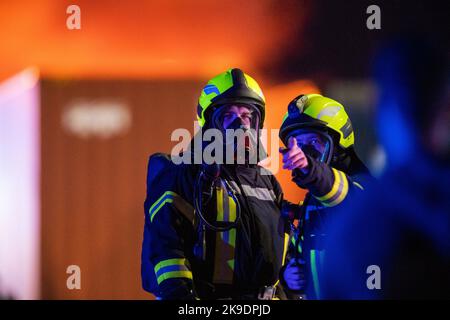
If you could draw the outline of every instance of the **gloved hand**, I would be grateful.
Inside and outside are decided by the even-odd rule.
[[[309,167],[308,160],[305,155],[301,148],[297,144],[296,137],[290,137],[288,143],[288,148],[280,148],[279,151],[283,156],[283,169],[293,170],[297,169],[301,170],[303,174],[307,174],[309,171]]]
[[[306,283],[304,273],[305,261],[296,261],[296,259],[291,259],[288,264],[283,274],[284,279],[289,289],[295,291],[301,291],[305,289]]]

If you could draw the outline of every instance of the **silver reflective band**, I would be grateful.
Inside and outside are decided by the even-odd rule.
[[[265,201],[274,201],[276,200],[276,196],[273,190],[270,190],[266,188],[254,187],[252,187],[248,185],[242,185],[242,191],[243,189],[245,195],[249,197],[254,197],[260,200]],[[240,190],[238,186],[235,181],[230,181],[229,183],[237,194],[241,194]]]

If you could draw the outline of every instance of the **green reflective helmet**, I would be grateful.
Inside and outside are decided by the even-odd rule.
[[[283,119],[279,134],[282,141],[286,145],[289,138],[296,131],[305,129],[331,133],[335,138],[335,145],[339,145],[341,148],[346,149],[350,147],[354,144],[354,133],[350,119],[342,104],[330,98],[317,94],[309,94],[305,95],[301,95],[292,100],[288,107],[288,111],[285,115]]]
[[[262,128],[265,114],[265,98],[260,87],[256,81],[251,77],[238,68],[233,68],[212,78],[203,89],[198,101],[197,112],[197,118],[202,128],[209,120],[210,116],[214,110],[221,106],[228,104],[240,104],[249,105],[258,109],[261,114],[259,128]]]

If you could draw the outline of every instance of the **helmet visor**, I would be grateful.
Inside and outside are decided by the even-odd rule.
[[[332,157],[333,145],[333,141],[329,134],[323,132],[319,130],[308,128],[310,129],[301,129],[293,131],[290,136],[296,138],[297,144],[302,150],[306,154],[317,161],[325,163],[330,163]]]

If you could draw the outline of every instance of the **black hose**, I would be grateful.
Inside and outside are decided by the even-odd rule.
[[[228,231],[234,228],[236,228],[241,216],[241,210],[239,202],[235,195],[234,190],[229,190],[225,187],[228,194],[233,200],[236,205],[236,218],[234,222],[216,222],[217,225],[210,223],[205,217],[202,210],[203,198],[203,192],[204,188],[203,183],[209,180],[211,184],[208,187],[210,191],[209,197],[213,196],[211,191],[216,180],[221,178],[219,177],[214,180],[205,179],[205,174],[204,170],[199,170],[194,188],[194,204],[195,212],[198,216],[203,224],[209,229],[216,232],[221,232]]]

